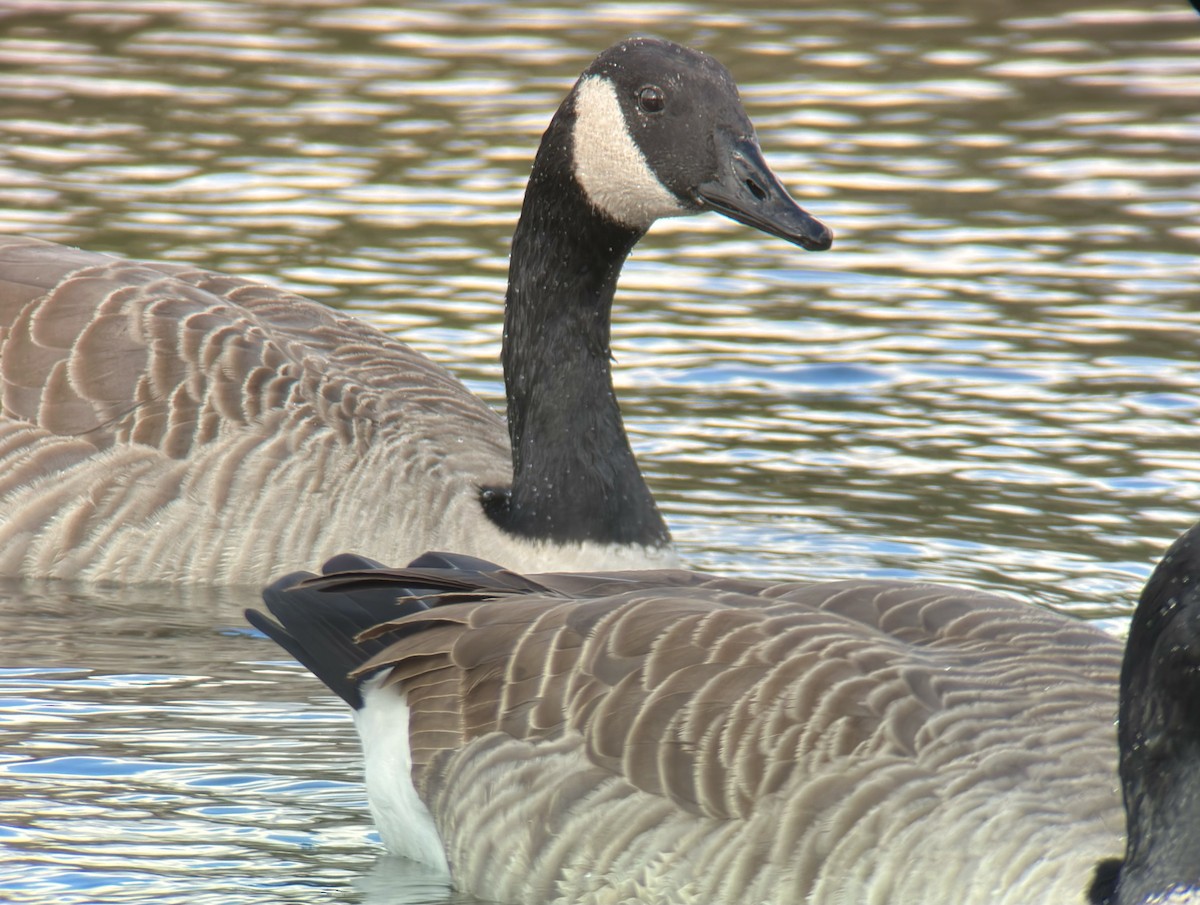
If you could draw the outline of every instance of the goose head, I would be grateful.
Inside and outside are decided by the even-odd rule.
[[[704,53],[659,39],[636,37],[611,46],[590,63],[555,113],[539,145],[512,244],[502,353],[513,464],[512,487],[482,487],[481,503],[489,518],[508,534],[558,543],[589,542],[662,549],[670,536],[630,449],[612,386],[610,342],[611,305],[624,259],[656,219],[714,211],[813,251],[831,247],[831,231],[796,204],[766,163],[732,77],[722,65]]]
[[[705,53],[656,38],[638,37],[618,43],[598,56],[581,76],[563,107],[572,120],[570,153],[575,178],[591,205],[615,222],[643,233],[656,219],[713,211],[809,250],[826,250],[832,245],[832,231],[797,205],[767,164],[733,79],[724,66]]]

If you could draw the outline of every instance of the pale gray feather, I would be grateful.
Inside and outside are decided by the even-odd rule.
[[[415,787],[431,811],[459,887],[510,902],[864,903],[1083,903],[1097,862],[1123,853],[1124,819],[1116,767],[1115,721],[1121,644],[1094,628],[995,595],[929,585],[860,581],[812,585],[750,581],[663,572],[648,575],[532,576],[548,590],[436,607],[390,624],[422,626],[364,664],[361,675],[386,666],[408,702]]]
[[[0,247],[0,574],[127,581],[189,581],[256,584],[353,544],[364,554],[380,559],[409,558],[431,546],[476,552],[518,568],[547,568],[547,546],[504,534],[482,514],[479,489],[511,482],[511,453],[503,420],[444,369],[369,325],[279,289],[182,265],[137,263],[24,238],[1,237]],[[620,555],[582,549],[555,552],[564,563],[622,562]]]

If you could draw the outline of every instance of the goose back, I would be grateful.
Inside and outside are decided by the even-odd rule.
[[[431,815],[457,885],[477,895],[505,902],[824,902],[1085,903],[1098,862],[1121,854],[1124,822],[1116,769],[1115,720],[1121,645],[1093,627],[993,595],[937,586],[865,581],[806,584],[723,579],[687,573],[531,576],[524,584],[420,569],[330,576],[289,591],[269,590],[266,600],[310,595],[310,611],[397,588],[425,604],[366,633],[356,672],[368,690],[362,711],[401,705],[407,715],[413,786]],[[368,753],[368,791],[373,801],[390,801],[387,779],[374,770]],[[378,822],[389,846],[405,851],[404,832],[383,814]]]

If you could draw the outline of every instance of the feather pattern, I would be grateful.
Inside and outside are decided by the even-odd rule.
[[[671,554],[576,543],[547,557],[547,543],[511,536],[481,515],[479,488],[512,482],[511,452],[503,420],[443,368],[372,327],[287,292],[183,265],[135,263],[24,238],[2,237],[0,246],[0,338],[0,573],[44,577],[260,584],[268,574],[309,566],[315,556],[332,554],[352,536],[363,554],[380,559],[414,555],[431,544],[484,553],[518,567],[557,558],[576,563],[660,561]],[[402,550],[394,538],[413,539]]]
[[[353,675],[386,677],[379,687],[407,700],[413,784],[437,827],[456,884],[478,895],[503,902],[803,902],[1085,903],[1098,863],[1122,854],[1124,818],[1116,767],[1115,720],[1121,644],[1089,625],[987,593],[882,580],[811,584],[720,578],[685,572],[518,576],[470,569],[374,571],[374,588],[390,583],[432,607],[388,620],[363,636],[371,644]],[[328,575],[287,593],[338,594],[365,578]],[[487,599],[469,599],[471,585]]]

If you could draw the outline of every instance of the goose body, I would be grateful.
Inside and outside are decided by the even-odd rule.
[[[681,571],[521,576],[458,557],[429,556],[402,570],[375,569],[350,557],[333,561],[324,577],[288,576],[263,595],[278,623],[251,611],[247,616],[353,706],[364,749],[369,800],[386,847],[447,870],[460,888],[484,899],[513,903],[887,903],[891,905],[1186,905],[1200,898],[1200,798],[1193,795],[1200,769],[1200,526],[1175,543],[1146,587],[1123,655],[1121,642],[1086,623],[999,596],[955,588],[888,581],[850,581],[814,584],[727,579]]]
[[[407,559],[431,547],[478,553],[518,569],[645,567],[674,561],[669,532],[641,475],[624,432],[609,370],[609,315],[616,282],[627,253],[657,218],[714,210],[812,250],[829,247],[829,231],[795,205],[766,165],[729,73],[706,55],[663,41],[631,38],[600,55],[579,79],[548,127],[537,154],[512,248],[503,356],[508,404],[508,425],[448,372],[374,328],[282,290],[185,266],[132,262],[24,238],[0,237],[0,574],[133,582],[263,583],[280,568],[299,568],[350,546],[382,559]]]

